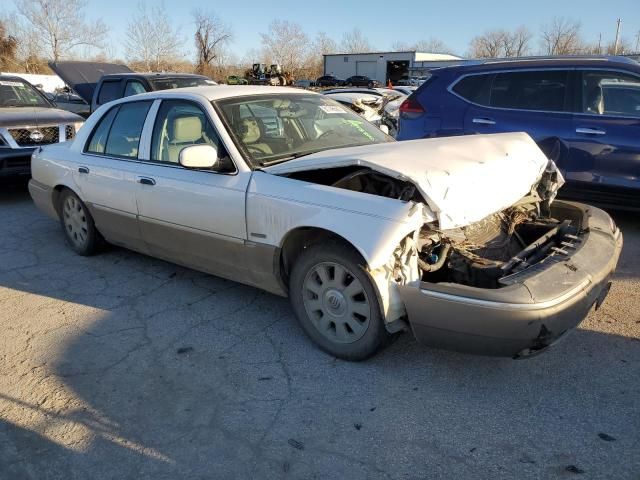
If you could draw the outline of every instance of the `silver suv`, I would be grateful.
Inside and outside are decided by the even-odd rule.
[[[84,119],[78,115],[58,109],[38,90],[28,82],[21,78],[13,76],[0,75],[0,177],[30,176],[30,162],[32,152],[39,146],[66,141],[74,138],[77,131],[83,123]]]

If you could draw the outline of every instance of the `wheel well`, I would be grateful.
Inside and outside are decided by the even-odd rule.
[[[310,246],[317,243],[336,242],[343,244],[358,254],[364,265],[366,261],[358,250],[347,240],[343,237],[331,231],[316,227],[299,227],[289,232],[284,239],[280,252],[280,259],[279,263],[280,271],[280,277],[288,288],[290,271],[296,260],[303,251]]]
[[[57,213],[60,214],[60,198],[63,191],[68,190],[73,192],[73,190],[68,187],[64,185],[58,185],[53,188],[52,193],[52,203]]]

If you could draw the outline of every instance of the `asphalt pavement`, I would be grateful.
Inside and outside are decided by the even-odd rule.
[[[58,224],[35,209],[23,185],[1,187],[0,193],[0,479],[231,479],[236,478],[355,479],[537,479],[541,478],[640,479],[640,218],[637,214],[613,213],[625,236],[625,245],[612,289],[606,303],[560,344],[538,357],[518,361],[453,353],[425,348],[406,333],[384,352],[361,364],[339,361],[317,350],[299,329],[286,299],[115,247],[89,259],[77,256],[66,247]]]

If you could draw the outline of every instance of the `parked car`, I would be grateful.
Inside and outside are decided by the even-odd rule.
[[[295,87],[304,88],[310,88],[316,86],[316,82],[312,80],[301,79],[294,81],[294,85]]]
[[[346,79],[344,83],[348,86],[353,87],[351,86],[373,88],[381,85],[377,80],[373,80],[366,76],[359,75],[355,75],[350,77]]]
[[[332,75],[324,75],[326,76],[319,77],[316,81],[316,86],[321,87],[341,86],[345,85],[345,81],[336,77]]]
[[[415,86],[394,86],[393,89],[406,96],[410,95],[418,88]]]
[[[75,113],[85,118],[87,118],[90,114],[90,105],[77,95],[70,91],[61,91],[54,93],[43,92],[44,94],[57,108]]]
[[[232,75],[227,77],[227,84],[230,85],[246,85],[248,84],[248,80],[243,77]]]
[[[50,62],[49,66],[58,76],[86,102],[91,106],[90,112],[95,111],[101,105],[120,98],[151,91],[198,86],[205,86],[216,85],[216,82],[207,77],[202,75],[178,73],[137,73],[123,65],[93,62],[73,61],[66,61],[62,62]]]
[[[398,142],[326,96],[294,88],[219,86],[152,92],[118,100],[96,110],[68,148],[50,146],[34,151],[30,192],[37,206],[59,222],[70,248],[82,256],[97,252],[101,239],[150,255],[290,297],[295,314],[307,335],[324,350],[342,359],[363,359],[379,350],[395,332],[411,329],[418,339],[429,344],[478,353],[526,357],[553,344],[603,301],[623,243],[621,233],[607,213],[589,206],[553,200],[563,177],[525,132]],[[267,132],[263,125],[268,119],[276,127]]]
[[[467,134],[524,131],[532,136],[547,155],[554,159],[568,182],[561,194],[566,198],[585,199],[598,205],[640,209],[640,64],[622,57],[556,57],[476,62],[471,65],[442,68],[434,71],[429,81],[410,96],[400,109],[399,139],[404,140],[429,137]]]
[[[14,76],[0,75],[0,178],[26,176],[30,175],[30,158],[34,149],[41,145],[66,141],[73,139],[77,131],[82,126],[84,119],[78,115],[56,108],[53,103],[46,98],[44,94],[24,79]]]

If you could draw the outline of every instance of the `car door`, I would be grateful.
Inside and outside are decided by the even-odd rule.
[[[562,160],[559,155],[567,150],[560,148],[563,139],[571,136],[573,99],[569,87],[573,73],[567,69],[547,69],[545,70],[523,70],[482,74],[465,77],[455,84],[452,90],[458,95],[471,101],[464,118],[464,133],[495,133],[521,131],[527,132],[549,156],[556,156],[555,160]]]
[[[245,196],[251,172],[238,170],[228,155],[207,113],[199,104],[191,101],[175,99],[164,99],[159,105],[154,121],[144,128],[152,133],[144,173],[136,179],[138,183],[136,191],[141,233],[152,255],[217,275],[233,279],[247,277],[246,247]],[[179,152],[189,145],[208,144],[217,146],[219,158],[218,164],[214,170],[195,170],[182,167],[179,163]]]
[[[632,74],[602,69],[580,70],[578,87],[580,95],[578,111],[574,118],[570,161],[565,167],[565,174],[568,185],[576,196],[590,198],[601,203],[618,203],[620,195],[640,207],[640,201],[637,197],[640,190],[640,77]]]
[[[114,106],[104,114],[91,133],[82,155],[82,161],[77,167],[74,177],[81,197],[88,206],[98,229],[109,242],[147,253],[146,245],[142,240],[138,226],[137,217],[138,213],[135,195],[136,191],[136,180],[140,174],[140,165],[137,161],[139,156],[140,142],[144,123],[153,102],[148,100],[123,103]]]

